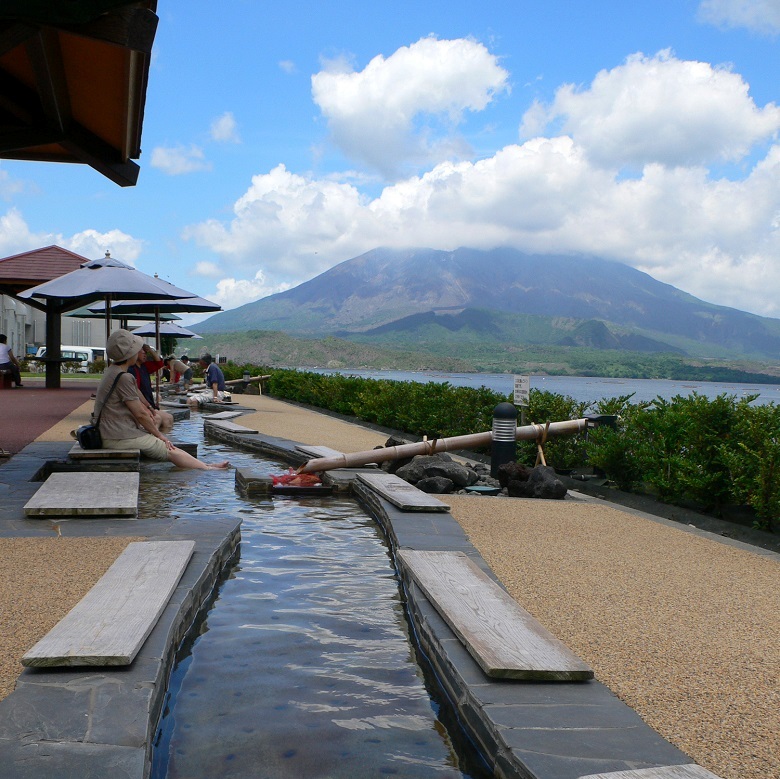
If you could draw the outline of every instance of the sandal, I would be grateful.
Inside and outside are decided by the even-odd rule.
[[[0,449],[0,458],[12,457],[12,453],[9,451],[4,449]]]

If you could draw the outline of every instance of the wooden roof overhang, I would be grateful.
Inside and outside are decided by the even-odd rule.
[[[83,263],[88,262],[87,258],[58,246],[50,246],[0,259],[0,293],[16,298],[20,292],[78,269]],[[31,298],[23,300],[25,304],[44,311],[46,307],[43,302]]]
[[[140,158],[142,128],[152,46],[157,27],[156,0],[3,0],[0,4],[0,158],[87,164],[121,186],[135,185],[140,167],[131,160]]]

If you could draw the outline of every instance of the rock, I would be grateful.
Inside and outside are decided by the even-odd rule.
[[[434,494],[448,494],[453,492],[455,486],[451,479],[440,476],[433,476],[420,479],[416,484],[417,488],[427,493]]]
[[[421,479],[425,477],[425,471],[428,466],[452,460],[447,454],[436,454],[434,455],[417,455],[408,463],[400,467],[395,471],[396,475],[413,484],[416,484]],[[446,456],[447,460],[443,460]]]
[[[252,395],[262,395],[261,391],[256,385],[252,384],[248,384],[245,390],[245,394]]]
[[[548,466],[537,466],[536,468],[530,469],[527,480],[512,479],[508,481],[507,492],[510,497],[520,497],[544,499],[563,499],[567,493],[567,489],[557,477],[553,468]]]
[[[507,487],[510,481],[514,481],[523,482],[527,481],[532,470],[526,466],[517,462],[510,462],[498,466],[498,479],[502,487]]]
[[[476,483],[479,479],[478,473],[454,462],[439,462],[426,467],[424,473],[425,477],[443,477],[452,481],[457,488],[462,488]]]

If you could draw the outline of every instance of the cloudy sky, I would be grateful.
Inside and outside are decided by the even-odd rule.
[[[539,253],[586,253],[619,260],[708,301],[780,318],[780,0],[521,0],[369,3],[346,0],[317,2],[162,0],[147,98],[140,180],[135,188],[120,188],[87,167],[0,161],[0,257],[55,243],[92,258],[110,253],[230,308],[281,291],[377,246],[513,248]]]

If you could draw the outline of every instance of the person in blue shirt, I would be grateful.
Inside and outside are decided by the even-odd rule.
[[[212,390],[213,396],[213,402],[221,402],[222,395],[218,393],[224,393],[225,389],[225,381],[224,374],[215,362],[210,354],[205,354],[199,358],[200,364],[205,371],[205,384]]]

